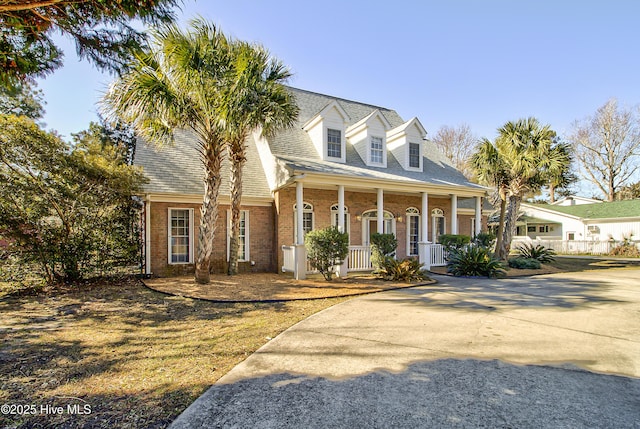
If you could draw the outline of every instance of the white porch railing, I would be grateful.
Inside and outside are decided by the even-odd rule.
[[[369,246],[349,246],[348,263],[348,271],[367,271],[372,270],[371,257],[371,251]]]
[[[370,246],[349,246],[349,251],[347,259],[347,272],[365,271],[369,271],[373,269],[371,258],[371,253]],[[423,262],[423,255],[419,259],[425,264],[425,268],[428,269],[433,266],[445,266],[446,264],[444,247],[440,244],[420,243],[427,259]],[[295,272],[296,263],[295,258],[296,246],[282,246],[283,256],[282,272]],[[319,272],[312,268],[308,259],[306,262],[306,273],[309,274]]]
[[[284,258],[283,261],[282,272],[295,272],[295,246],[282,246],[283,254]]]
[[[423,242],[418,243],[419,249],[419,258],[420,262],[424,265],[425,269],[430,270],[434,266],[446,266],[446,253],[443,246],[440,244],[435,244]]]
[[[446,257],[446,253],[443,245],[439,244],[430,244],[430,266],[447,266]]]

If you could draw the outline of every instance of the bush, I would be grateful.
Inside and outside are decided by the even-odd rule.
[[[482,232],[473,237],[472,243],[478,246],[491,249],[494,247],[496,240],[496,235],[492,232]]]
[[[114,142],[102,140],[99,129],[93,123],[89,131],[74,135],[74,145],[62,141],[55,133],[43,131],[37,124],[23,116],[0,115],[0,226],[0,242],[8,243],[5,250],[24,267],[39,266],[35,272],[50,284],[60,281],[71,282],[94,276],[108,275],[118,268],[129,269],[132,265],[140,263],[140,234],[138,221],[142,206],[141,201],[132,197],[140,193],[146,180],[141,170],[125,163],[121,151]],[[16,280],[19,273],[10,273]]]
[[[500,261],[494,255],[490,250],[484,247],[472,245],[467,245],[456,251],[452,252],[449,256],[447,264],[447,271],[455,276],[476,276],[497,277],[505,274]]]
[[[381,268],[384,262],[386,257],[394,255],[398,244],[394,234],[386,234],[374,233],[371,237],[371,261],[375,271]]]
[[[610,254],[611,256],[634,257],[640,257],[640,250],[636,244],[632,240],[633,233],[628,236],[628,237],[623,235],[623,241],[617,246],[611,250]]]
[[[382,265],[377,272],[377,275],[385,280],[396,281],[402,281],[409,282],[428,278],[423,269],[423,265],[418,260],[411,258],[406,258],[400,261],[388,256],[384,258]]]
[[[541,264],[538,260],[530,258],[518,257],[513,258],[509,258],[508,263],[509,267],[519,269],[541,269]]]
[[[533,259],[543,263],[553,262],[555,260],[554,256],[556,252],[551,249],[543,247],[545,246],[539,245],[535,246],[531,243],[526,243],[517,247],[518,256],[527,259]]]
[[[326,280],[331,281],[333,273],[333,267],[341,264],[348,255],[348,244],[349,240],[347,232],[340,232],[337,227],[329,227],[324,229],[309,231],[305,237],[305,246],[307,251],[307,255],[312,267],[318,270]]]
[[[464,246],[470,243],[471,237],[466,235],[448,234],[441,234],[438,239],[439,243],[443,245],[446,252],[448,253],[454,251],[460,250]]]

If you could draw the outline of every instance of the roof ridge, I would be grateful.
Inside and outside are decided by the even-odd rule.
[[[368,103],[365,103],[358,101],[321,93],[291,86],[286,87],[296,91],[304,92],[310,94],[321,96],[332,99],[338,101],[343,101],[360,105],[369,107],[371,108],[395,112],[395,110],[390,108],[380,106]]]

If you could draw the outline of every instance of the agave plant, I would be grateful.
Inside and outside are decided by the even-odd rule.
[[[525,243],[517,248],[520,257],[528,259],[534,259],[542,263],[554,262],[555,258],[555,252],[553,249],[545,248],[544,246],[540,245],[535,246],[531,243]]]

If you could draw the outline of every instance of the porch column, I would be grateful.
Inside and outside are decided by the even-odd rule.
[[[475,209],[475,232],[474,230],[475,235],[478,235],[482,230],[482,197],[480,196],[476,196],[475,198],[476,202]]]
[[[303,215],[304,204],[303,197],[303,183],[299,181],[296,184],[296,230],[297,238],[295,246],[295,261],[294,278],[297,280],[302,280],[306,278],[306,252],[304,244]]]
[[[419,252],[419,262],[425,265],[426,270],[430,269],[428,262],[428,249],[429,242],[428,235],[428,223],[430,218],[428,208],[428,192],[421,192],[421,211],[420,240],[418,244]]]
[[[451,234],[458,234],[458,230],[457,209],[457,195],[451,193]]]
[[[383,188],[377,188],[377,206],[376,204],[377,210],[377,233],[384,234],[384,215],[383,192]]]
[[[344,203],[344,185],[338,185],[338,228],[341,233],[346,231],[344,220],[345,216]],[[339,277],[346,277],[348,270],[348,261],[349,253],[341,265],[338,266],[337,273]]]

